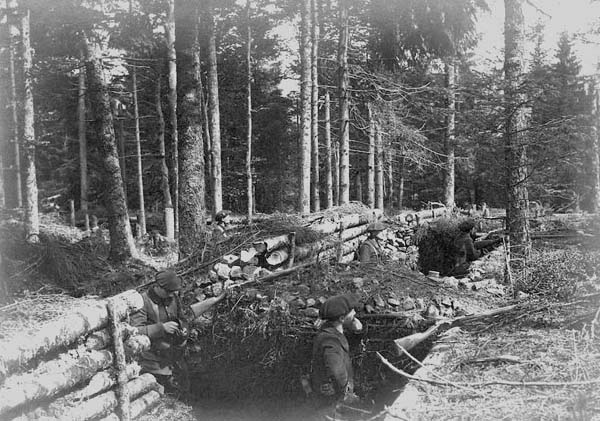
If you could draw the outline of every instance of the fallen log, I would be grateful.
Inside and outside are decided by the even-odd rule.
[[[399,356],[403,355],[403,351],[408,351],[429,338],[443,325],[449,325],[449,322],[436,323],[424,332],[419,332],[400,338],[394,340],[394,344],[396,348],[397,352]]]
[[[118,401],[118,397],[115,390],[111,390],[95,397],[80,403],[74,406],[65,406],[53,409],[48,415],[51,419],[77,421],[85,421],[108,415],[117,407]],[[128,382],[126,386],[129,395],[134,398],[143,394],[151,390],[159,390],[161,386],[156,381],[155,377],[151,373],[146,373]]]
[[[296,247],[295,260],[303,260],[307,258],[312,257],[327,250],[335,248],[340,245],[340,241],[347,242],[356,238],[366,233],[368,225],[364,223],[364,225],[359,226],[348,229],[342,231],[340,237],[333,238],[331,237],[305,245]]]
[[[68,353],[62,354],[58,359],[41,363],[36,369],[29,372],[8,377],[0,387],[0,415],[27,403],[54,396],[73,387],[78,384],[92,377],[96,372],[109,368],[113,361],[113,355],[109,350],[91,351],[80,351],[75,350]]]
[[[50,351],[66,347],[88,333],[105,327],[108,322],[108,313],[105,300],[100,300],[92,304],[78,309],[72,313],[45,324],[31,332],[11,338],[10,342],[0,343],[0,382],[4,379],[6,375],[26,365],[37,357]],[[112,298],[123,303],[120,307],[127,310],[117,316],[122,319],[126,316],[126,312],[143,308],[143,300],[141,295],[132,289],[117,295]]]
[[[112,334],[114,354],[114,367],[117,372],[117,388],[118,412],[122,421],[130,421],[131,417],[130,412],[130,396],[128,384],[128,377],[126,369],[127,365],[126,362],[125,349],[123,341],[124,335],[122,327],[118,317],[119,309],[118,304],[112,299],[108,301],[107,307],[109,315],[109,329]]]
[[[146,393],[135,400],[131,404],[131,417],[136,418],[155,406],[159,403],[162,394],[157,391],[153,390]],[[100,421],[121,421],[117,414],[113,412],[104,418],[100,419]]]

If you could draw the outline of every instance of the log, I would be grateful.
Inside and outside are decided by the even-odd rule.
[[[78,384],[91,378],[97,372],[108,368],[112,365],[113,356],[111,352],[107,350],[94,351],[78,350],[73,350],[68,353],[62,354],[58,359],[41,363],[36,369],[29,372],[8,377],[0,387],[0,415],[27,403],[54,396],[73,387]]]
[[[118,314],[120,310],[117,303],[113,300],[109,300],[107,306],[109,317],[109,325],[112,335],[114,351],[114,367],[117,373],[117,386],[118,412],[122,421],[130,421],[131,417],[130,412],[130,397],[128,385],[128,376],[126,370],[126,366],[125,348],[123,342],[123,331],[119,322]]]
[[[87,385],[83,388],[70,393],[56,400],[50,404],[48,411],[53,412],[58,411],[60,407],[73,406],[81,401],[86,400],[100,393],[107,391],[117,384],[117,374],[114,368],[110,368],[110,369],[96,373],[89,381]],[[139,376],[141,368],[136,361],[127,366],[126,373],[129,381]]]
[[[89,350],[98,350],[106,348],[112,344],[112,339],[111,334],[108,329],[103,329],[91,333],[86,339],[84,343],[84,347]],[[123,324],[122,327],[124,331],[124,337],[127,338],[125,342],[131,349],[142,347],[145,342],[144,339],[145,335],[138,335],[137,329],[127,324]]]
[[[78,309],[73,313],[42,325],[36,330],[11,338],[10,342],[0,343],[0,382],[4,379],[8,374],[27,364],[42,354],[68,346],[81,337],[93,331],[105,327],[108,322],[108,313],[105,300],[100,300],[95,303]],[[129,290],[115,296],[114,299],[123,303],[122,308],[130,311],[141,309],[143,305],[143,297],[134,290]],[[117,315],[122,319],[127,315],[125,313]]]
[[[134,419],[138,417],[144,413],[158,404],[160,400],[162,394],[157,391],[153,390],[146,393],[135,400],[131,404],[131,415]],[[121,421],[117,414],[113,412],[106,417],[99,420],[101,421]]]
[[[80,403],[74,406],[65,406],[58,408],[54,408],[53,411],[48,413],[50,419],[60,420],[81,421],[85,421],[108,415],[115,409],[118,403],[118,398],[115,390],[111,390],[95,397]],[[137,397],[151,390],[159,390],[160,386],[153,375],[149,373],[145,373],[127,383],[128,394],[132,397]]]
[[[295,259],[302,260],[338,246],[340,238],[332,238],[330,237],[322,240],[296,247]],[[363,225],[344,230],[341,232],[341,239],[343,242],[347,242],[360,236],[367,232],[368,224]]]

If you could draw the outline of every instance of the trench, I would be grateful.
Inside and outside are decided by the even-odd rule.
[[[220,368],[216,365],[210,369],[202,362],[196,367],[193,358],[202,359],[202,355],[192,356],[190,380],[190,391],[187,401],[193,408],[194,417],[204,421],[277,421],[302,421],[314,419],[315,411],[313,400],[304,393],[299,378],[310,363],[310,343],[296,346],[289,355],[281,355],[282,363],[278,365],[276,370],[257,370],[260,359],[247,358],[233,368]],[[405,356],[397,356],[393,347],[393,339],[425,330],[423,326],[413,329],[385,325],[386,324],[373,321],[365,324],[365,332],[360,335],[347,334],[353,363],[356,393],[361,397],[361,403],[356,406],[358,410],[347,410],[343,418],[352,420],[371,419],[377,414],[382,414],[385,407],[391,405],[402,392],[408,381],[405,377],[398,375],[382,364],[375,352],[379,352],[394,365],[412,374],[420,367]],[[432,348],[435,338],[433,337],[415,347],[411,352],[420,362],[426,357]],[[241,358],[241,350],[232,349],[237,357]],[[262,373],[263,379],[248,378]],[[274,350],[282,343],[273,341]]]

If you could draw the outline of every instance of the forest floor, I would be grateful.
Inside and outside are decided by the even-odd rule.
[[[197,326],[204,336],[191,356],[198,361],[206,358],[213,371],[199,362],[191,371],[199,378],[191,382],[195,398],[183,402],[172,397],[165,398],[158,407],[141,419],[148,421],[163,419],[232,421],[307,419],[308,404],[302,396],[297,375],[306,369],[314,327],[292,307],[286,310],[289,318],[270,320],[257,318],[238,322],[257,309],[256,294],[263,294],[272,299],[289,293],[304,299],[349,291],[358,292],[363,303],[373,303],[378,297],[384,300],[387,313],[395,308],[386,303],[396,300],[402,307],[408,298],[416,303],[412,318],[385,324],[364,314],[367,336],[355,341],[361,352],[357,365],[360,384],[359,394],[365,398],[364,410],[352,419],[521,419],[600,420],[598,383],[600,378],[600,281],[600,221],[594,218],[570,215],[544,219],[533,227],[539,238],[534,243],[534,269],[525,293],[514,299],[509,286],[503,285],[504,253],[500,248],[474,264],[486,282],[476,291],[448,279],[435,280],[392,263],[372,269],[351,265],[306,268],[291,276],[230,296],[215,309],[210,326]],[[59,314],[44,310],[49,304],[69,300],[67,296],[110,295],[151,282],[156,269],[172,263],[172,252],[146,252],[144,258],[118,266],[109,265],[105,259],[107,252],[105,232],[89,238],[53,218],[45,218],[41,244],[33,248],[17,243],[18,225],[7,220],[2,227],[4,270],[8,270],[8,304],[0,308],[0,332],[5,334],[21,325],[40,323]],[[431,340],[413,352],[418,361],[396,355],[390,346],[391,340],[431,325],[434,319],[459,317],[517,304],[518,309],[443,333],[436,339],[445,349],[432,348]],[[230,346],[247,353],[244,365],[234,364],[229,371],[222,369],[232,362],[221,355]],[[407,373],[416,373],[417,378],[408,382],[379,361],[377,353]],[[231,394],[221,400],[222,387],[253,398],[252,404]],[[423,369],[419,361],[437,356],[435,368]],[[285,325],[286,330],[272,330],[269,337],[268,327],[278,323]],[[193,286],[185,293],[195,295]],[[296,393],[297,399],[286,399]]]

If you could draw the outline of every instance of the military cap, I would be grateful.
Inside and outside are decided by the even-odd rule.
[[[168,291],[172,292],[180,290],[182,284],[181,280],[177,274],[172,270],[164,270],[157,273],[155,279],[157,284],[162,288]]]
[[[335,320],[342,316],[344,316],[352,310],[357,308],[359,304],[358,299],[352,294],[348,293],[331,297],[324,302],[319,312],[319,318],[326,320]]]
[[[224,220],[228,215],[229,217],[229,212],[224,210],[218,211],[214,218],[216,222],[220,222]]]
[[[466,219],[458,224],[458,228],[460,231],[467,232],[471,231],[475,226],[475,221],[472,219]]]

